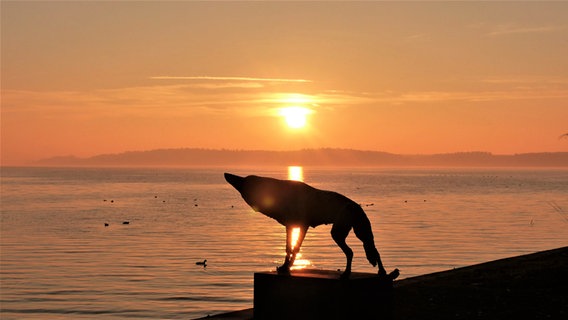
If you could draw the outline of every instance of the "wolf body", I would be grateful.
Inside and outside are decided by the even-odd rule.
[[[286,245],[286,256],[283,265],[278,268],[278,272],[287,273],[293,264],[308,229],[323,224],[333,224],[331,231],[331,236],[344,253],[347,261],[342,277],[347,279],[351,272],[353,252],[345,241],[351,229],[353,229],[357,237],[362,241],[368,261],[374,266],[378,266],[378,275],[386,275],[379,253],[376,248],[370,222],[360,205],[343,195],[332,191],[320,190],[300,181],[282,180],[273,178],[250,175],[245,177],[224,173],[226,181],[239,191],[245,202],[251,206],[254,210],[274,219],[286,227],[287,234]],[[296,245],[292,246],[292,232],[293,228],[299,228],[300,232]]]

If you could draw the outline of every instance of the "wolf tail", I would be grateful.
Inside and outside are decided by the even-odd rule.
[[[363,209],[357,206],[353,225],[353,229],[356,236],[363,242],[363,246],[368,260],[373,266],[379,265],[382,269],[382,265],[379,253],[375,246],[374,239],[370,222]]]

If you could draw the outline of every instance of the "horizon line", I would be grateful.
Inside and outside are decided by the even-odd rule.
[[[58,155],[37,160],[35,161],[41,161],[46,159],[59,158],[70,158],[87,159],[100,156],[119,155],[130,153],[140,153],[162,151],[181,151],[185,150],[202,151],[213,151],[236,152],[269,152],[282,153],[293,152],[316,151],[349,151],[360,152],[383,153],[392,155],[409,156],[427,156],[444,155],[467,154],[484,154],[492,156],[509,156],[533,154],[543,154],[568,153],[568,151],[535,151],[527,152],[505,153],[496,153],[489,151],[483,151],[479,150],[473,151],[453,151],[426,153],[398,153],[380,150],[370,150],[349,148],[331,147],[307,148],[284,150],[258,149],[242,149],[194,147],[179,147],[177,148],[160,148],[141,150],[129,150],[114,152],[100,153],[88,156],[78,156],[73,154],[63,155]]]

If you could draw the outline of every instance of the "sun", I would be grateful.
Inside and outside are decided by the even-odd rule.
[[[279,113],[284,119],[289,128],[296,129],[304,128],[307,123],[307,116],[314,112],[310,109],[302,107],[295,106],[293,107],[288,107],[280,109]]]

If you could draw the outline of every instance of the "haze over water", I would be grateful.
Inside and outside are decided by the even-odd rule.
[[[249,208],[234,189],[223,180],[223,171],[241,175],[255,174],[276,177],[301,179],[316,187],[340,192],[361,204],[372,222],[376,243],[387,269],[400,268],[402,278],[568,245],[568,171],[549,169],[350,169],[346,168],[322,169],[305,167],[300,169],[276,168],[188,169],[2,168],[1,192],[1,318],[6,319],[36,318],[41,319],[112,318],[187,319],[252,307],[253,273],[273,269],[282,262],[285,243],[285,227]],[[301,261],[309,267],[335,270],[344,267],[344,255],[329,236],[330,226],[320,226],[309,230],[301,250]],[[351,233],[347,241],[355,253],[353,271],[376,272],[367,262],[360,241]],[[207,258],[207,268],[194,264]]]

